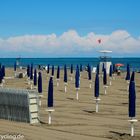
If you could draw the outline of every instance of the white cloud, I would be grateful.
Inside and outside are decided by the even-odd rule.
[[[71,56],[76,55],[80,56],[84,55],[89,56],[89,52],[90,54],[94,53],[93,54],[98,50],[106,49],[111,50],[117,55],[119,56],[121,54],[130,55],[128,54],[135,56],[135,54],[140,54],[140,37],[136,38],[135,38],[126,31],[124,30],[119,30],[115,31],[110,34],[98,34],[91,32],[84,36],[80,36],[75,30],[70,30],[64,33],[58,37],[55,33],[47,35],[27,35],[12,37],[10,37],[6,39],[0,38],[0,45],[1,53],[0,53],[2,56],[2,52],[5,57],[8,57],[9,52],[10,54],[15,53],[20,54],[24,57],[29,57],[34,55],[32,54],[34,54],[38,55],[33,57],[39,57],[43,55],[50,56]],[[103,40],[102,41],[99,45],[98,40],[99,39]]]

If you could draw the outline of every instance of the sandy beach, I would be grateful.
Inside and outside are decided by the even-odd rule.
[[[45,71],[42,71],[43,77],[43,92],[42,105],[39,112],[40,119],[41,123],[33,125],[27,123],[10,121],[6,120],[0,119],[0,135],[10,134],[14,135],[21,134],[23,135],[25,140],[87,140],[110,140],[108,139],[117,140],[140,140],[140,130],[139,132],[140,124],[140,91],[140,74],[136,73],[135,77],[136,85],[137,104],[136,113],[136,117],[138,121],[135,125],[135,137],[131,138],[130,135],[130,125],[128,115],[128,101],[127,84],[124,78],[127,73],[122,73],[121,76],[116,76],[115,80],[112,80],[112,86],[108,86],[107,93],[105,96],[102,82],[102,78],[100,78],[100,95],[99,112],[96,114],[95,109],[94,84],[95,74],[92,74],[92,87],[90,90],[89,86],[88,75],[86,71],[82,72],[81,77],[80,84],[79,97],[79,101],[76,100],[76,92],[74,82],[74,74],[72,82],[70,79],[70,73],[68,70],[68,80],[67,93],[64,92],[63,71],[61,73],[60,84],[58,88],[56,85],[56,70],[55,73],[55,77],[53,78],[54,84],[54,106],[55,110],[52,114],[52,125],[48,126],[48,114],[45,110],[47,107],[46,101],[47,103],[48,80],[49,80]],[[15,78],[13,79],[6,79],[5,87],[20,88],[30,88],[26,81],[27,78]],[[13,69],[6,69],[6,77],[15,75]]]

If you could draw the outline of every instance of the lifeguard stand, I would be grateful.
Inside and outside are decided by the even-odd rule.
[[[104,66],[106,69],[107,74],[109,74],[110,66],[112,63],[111,61],[111,57],[106,55],[109,53],[112,53],[112,51],[106,50],[101,50],[103,51],[98,51],[104,55],[101,55],[100,58],[100,74],[102,71],[103,63],[104,65]]]

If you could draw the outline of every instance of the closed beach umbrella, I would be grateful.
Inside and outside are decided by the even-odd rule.
[[[33,64],[31,64],[30,75],[30,80],[33,80]]]
[[[67,68],[65,64],[64,67],[64,80],[65,90],[65,94],[67,91]]]
[[[135,111],[136,105],[136,95],[135,88],[134,75],[134,71],[131,76],[131,79],[129,87],[129,117],[132,117],[130,118],[135,117],[136,113],[136,109]]]
[[[54,65],[52,65],[52,76],[54,76]]]
[[[48,92],[48,107],[53,107],[53,81],[52,76],[49,81]]]
[[[2,83],[3,76],[2,71],[2,69],[0,69],[0,83]]]
[[[16,61],[14,64],[14,71],[16,71]]]
[[[47,70],[47,74],[49,74],[50,66],[48,63]]]
[[[105,90],[104,91],[106,95],[107,92],[107,87],[108,89],[107,82],[107,76],[106,69],[104,69],[103,74],[103,85]]]
[[[5,66],[3,65],[1,69],[2,69],[2,73],[4,79],[5,76]]]
[[[91,67],[92,66],[88,65],[88,80],[91,80]]]
[[[128,63],[127,65],[127,71],[125,80],[130,80],[130,68]]]
[[[95,98],[96,104],[96,112],[98,112],[98,102],[100,101],[99,94],[99,77],[98,73],[96,73],[95,82],[94,91],[94,95],[96,99]]]
[[[80,84],[80,74],[78,64],[76,68],[75,78],[75,82],[76,94],[76,98],[78,101],[79,97],[78,92]]]
[[[37,72],[35,68],[34,73],[34,86],[38,85],[37,84]]]
[[[116,67],[114,63],[113,65],[113,73],[117,72],[116,71]]]
[[[60,74],[60,66],[58,66],[57,69],[57,74],[56,78],[57,82],[57,88],[59,86]]]
[[[113,70],[112,65],[110,65],[109,76],[112,77],[112,74]]]
[[[80,72],[84,71],[83,70],[83,67],[81,63],[80,65]]]
[[[49,114],[48,121],[49,126],[51,123],[51,112],[53,112],[54,111],[53,106],[53,78],[51,77],[49,81],[48,90],[48,100],[47,104],[48,108],[46,111],[48,111]]]
[[[76,68],[75,81],[75,87],[78,88],[79,88],[79,70],[80,69]]]
[[[58,66],[57,69],[57,79],[60,79],[60,66]]]
[[[42,93],[42,77],[41,72],[39,72],[38,81],[38,92],[41,93]]]
[[[105,67],[103,62],[102,67],[102,72],[104,72]]]
[[[99,76],[99,64],[98,63],[96,70],[96,72]]]
[[[72,81],[73,69],[73,64],[71,64],[70,68],[71,80]]]
[[[106,69],[104,69],[103,74],[103,84],[106,85],[107,85],[107,78]]]
[[[92,66],[88,65],[88,75],[89,85],[91,89],[92,78],[91,75],[91,67]]]
[[[71,74],[73,74],[73,64],[71,64],[70,71],[71,69]]]
[[[99,77],[97,73],[95,79],[95,83],[94,94],[97,99],[99,96]]]
[[[130,81],[134,81],[135,79],[135,72],[133,70]]]
[[[134,76],[135,78],[135,73],[133,72],[131,76],[129,87],[129,104],[128,108],[130,120],[129,120],[131,124],[131,136],[134,136],[134,123],[138,121],[135,119],[136,113],[136,94],[135,85]]]
[[[67,68],[65,64],[64,67],[64,82],[67,83]]]
[[[111,82],[112,78],[113,68],[111,64],[110,66],[109,73],[110,81],[110,85],[112,85],[112,80]]]
[[[30,65],[28,65],[27,68],[27,76],[30,77]]]

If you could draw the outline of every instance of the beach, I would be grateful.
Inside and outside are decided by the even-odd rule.
[[[114,81],[112,79],[112,86],[107,87],[107,93],[105,96],[102,81],[102,77],[100,77],[100,94],[99,111],[97,114],[95,111],[95,107],[94,86],[95,74],[92,74],[92,88],[89,87],[88,75],[86,71],[82,72],[80,80],[79,101],[76,100],[76,93],[74,79],[75,75],[73,73],[73,81],[70,80],[70,72],[68,69],[68,78],[67,93],[64,92],[63,70],[61,70],[60,82],[58,88],[56,85],[56,69],[55,71],[55,75],[53,79],[54,87],[54,107],[55,111],[52,114],[52,125],[48,125],[48,112],[46,111],[47,105],[47,101],[48,85],[49,77],[45,71],[41,71],[43,76],[43,90],[42,105],[39,110],[40,124],[30,124],[21,122],[17,122],[0,119],[0,135],[5,135],[7,134],[16,135],[20,134],[24,136],[23,139],[28,140],[45,140],[43,139],[52,140],[110,140],[108,139],[117,140],[140,140],[140,135],[139,131],[140,125],[139,121],[140,119],[140,83],[140,74],[137,72],[135,76],[137,101],[136,106],[136,117],[138,121],[135,125],[135,137],[131,138],[130,135],[130,126],[128,114],[128,99],[127,84],[125,78],[126,73],[122,73],[121,76],[116,76]],[[13,79],[6,79],[4,87],[15,88],[24,88],[28,89],[29,87],[26,80],[28,78],[15,78]],[[12,68],[6,68],[6,77],[14,76],[14,72]]]

